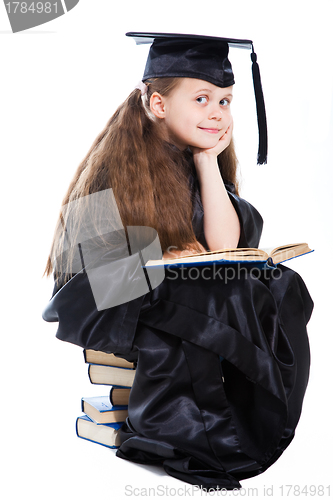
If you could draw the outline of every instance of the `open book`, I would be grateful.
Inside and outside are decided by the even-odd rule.
[[[268,249],[246,248],[226,249],[215,251],[188,255],[184,250],[184,256],[173,258],[165,258],[158,260],[151,260],[147,262],[145,267],[180,265],[200,265],[208,263],[217,263],[221,264],[234,263],[257,263],[266,265],[268,267],[276,267],[276,265],[287,260],[312,252],[307,243],[299,243],[297,244],[290,244]]]

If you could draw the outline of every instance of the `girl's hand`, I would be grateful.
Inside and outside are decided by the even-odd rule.
[[[216,158],[220,153],[228,147],[231,141],[233,129],[233,120],[231,116],[231,120],[225,131],[219,140],[215,147],[207,149],[202,149],[194,147],[190,149],[192,149],[194,161],[200,161],[205,158],[210,157]]]

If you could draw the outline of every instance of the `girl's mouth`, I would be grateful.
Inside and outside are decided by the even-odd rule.
[[[212,128],[205,128],[199,127],[199,129],[209,133],[216,134],[217,134],[221,131],[220,129]]]

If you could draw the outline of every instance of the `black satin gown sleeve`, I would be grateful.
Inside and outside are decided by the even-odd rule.
[[[97,310],[95,301],[87,275],[84,271],[75,275],[54,294],[44,310],[42,315],[44,320],[50,322],[58,322],[56,337],[61,340],[75,344],[86,349],[91,349],[127,356],[129,360],[135,359],[135,354],[131,352],[137,324],[144,296],[135,299],[120,305],[100,311]]]

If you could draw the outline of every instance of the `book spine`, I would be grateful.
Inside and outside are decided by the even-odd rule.
[[[88,367],[88,376],[90,383],[94,384],[93,383],[93,382],[91,378],[90,370],[91,368],[91,364],[89,364]]]
[[[115,406],[120,405],[126,405],[128,408],[130,392],[130,388],[124,387],[118,387],[123,391],[127,391],[126,394],[119,394],[119,392],[117,397],[116,394],[111,393],[110,400],[111,404]],[[119,399],[122,402],[120,403],[119,404]]]
[[[277,265],[273,263],[273,261],[271,257],[269,257],[265,263],[265,267],[268,269],[274,269],[278,266]]]
[[[112,393],[115,386],[112,385],[110,389],[109,398],[111,404],[114,405],[112,398]]]
[[[81,437],[79,434],[78,430],[78,426],[79,420],[80,417],[79,416],[76,420],[76,433],[77,437]]]

